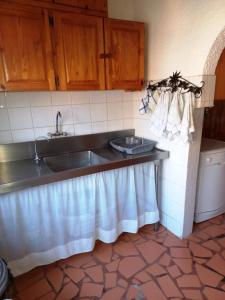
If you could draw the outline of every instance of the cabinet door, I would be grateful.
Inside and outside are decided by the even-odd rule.
[[[215,75],[216,73],[216,79],[215,96],[215,100],[225,100],[225,49],[224,49],[221,55],[217,65]]]
[[[94,90],[105,89],[104,59],[103,22],[102,18],[97,17],[72,14],[60,13],[56,12],[54,15],[56,50],[56,61],[59,80],[59,90]]]
[[[52,59],[51,47],[48,23],[48,17],[46,11],[31,9],[27,10],[9,9],[0,7],[0,80],[1,90],[16,91],[41,90],[51,90],[55,89],[55,83]]]
[[[126,21],[109,19],[105,19],[104,23],[105,27],[105,41],[106,63],[106,67],[107,89],[114,89],[137,90],[141,89],[143,85],[144,73],[144,24],[135,22]]]
[[[74,6],[80,8],[93,10],[100,11],[107,11],[107,0],[55,0],[55,3],[67,5]]]

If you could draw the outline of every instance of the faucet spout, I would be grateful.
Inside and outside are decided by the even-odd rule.
[[[62,117],[60,110],[59,112],[58,110],[56,117],[56,132],[54,133],[58,134],[62,134],[61,133],[59,130],[59,117],[61,121]]]
[[[37,141],[40,140],[45,140],[49,142],[49,139],[45,136],[39,136],[41,137],[37,137],[34,142],[34,156],[35,154],[34,159],[37,165],[38,164],[39,164],[40,159],[41,160],[38,153],[37,146]]]

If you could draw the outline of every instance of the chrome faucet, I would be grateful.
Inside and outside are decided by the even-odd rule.
[[[40,140],[45,140],[49,141],[49,139],[45,136],[40,136],[36,138],[34,142],[34,152],[35,156],[34,159],[37,165],[38,163],[39,165],[39,161],[41,160],[38,154],[37,147],[37,141]]]
[[[63,132],[60,130],[59,129],[59,119],[62,123],[62,116],[60,111],[58,111],[56,115],[56,129],[54,133],[48,133],[48,137],[49,135],[52,139],[52,137],[67,136],[68,134],[67,132]]]

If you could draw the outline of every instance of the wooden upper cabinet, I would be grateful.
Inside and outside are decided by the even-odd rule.
[[[141,89],[143,87],[144,73],[144,24],[142,23],[128,21],[108,19],[106,18],[104,22],[105,36],[106,67],[106,73],[107,89],[114,89],[137,90]]]
[[[87,9],[91,10],[102,11],[106,12],[107,10],[107,0],[56,0],[53,2],[60,4],[73,6],[78,8]]]
[[[221,55],[217,65],[215,75],[216,73],[216,79],[215,96],[215,100],[225,100],[225,49],[224,49]]]
[[[55,90],[55,81],[52,60],[51,46],[47,12],[43,10],[39,9],[20,10],[11,8],[0,7],[0,86],[1,90],[15,91],[42,90]]]
[[[105,89],[105,69],[103,53],[104,53],[103,24],[103,19],[98,17],[80,15],[54,12],[54,25],[56,49],[56,65],[59,82],[58,90],[96,90]]]

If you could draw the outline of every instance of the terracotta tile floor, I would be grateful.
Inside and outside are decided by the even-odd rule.
[[[161,226],[157,234],[153,230],[153,226],[149,225],[144,227],[136,234],[123,233],[114,244],[105,244],[97,242],[94,251],[90,253],[76,255],[67,259],[59,261],[50,265],[37,268],[15,279],[14,299],[23,300],[30,300],[34,299],[47,300],[55,299],[60,300],[78,299],[89,300],[101,299],[106,300],[128,300],[135,299],[136,294],[143,295],[143,299],[152,300],[176,299],[211,300],[225,300],[225,214],[194,226],[194,233],[188,238],[181,241]]]

